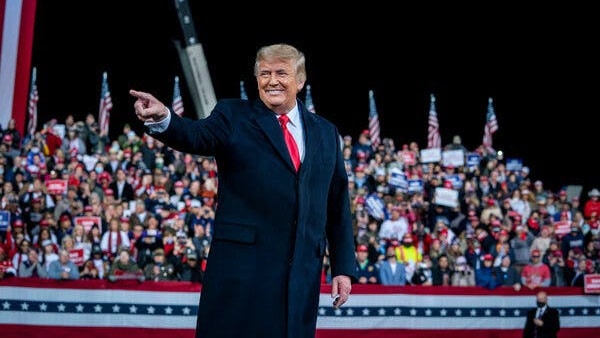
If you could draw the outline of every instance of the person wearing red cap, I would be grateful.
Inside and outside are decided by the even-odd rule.
[[[548,265],[550,270],[551,276],[551,281],[550,286],[555,287],[562,287],[568,285],[567,279],[571,277],[572,272],[567,266],[561,250],[555,250],[553,251],[549,250],[543,257],[544,263]]]
[[[364,164],[369,162],[373,155],[374,150],[371,144],[370,135],[369,130],[363,130],[359,135],[357,142],[352,146],[352,156],[351,158],[354,163],[360,164]]]
[[[12,262],[9,258],[8,254],[4,248],[4,247],[0,246],[0,280],[9,278],[17,276],[17,272]]]
[[[493,255],[488,253],[488,254],[483,255],[483,264],[481,264],[479,268],[475,270],[475,280],[476,286],[478,286],[490,289],[494,289],[501,285],[500,276],[496,274],[495,268],[493,267],[493,263],[495,259]]]
[[[408,232],[403,235],[400,245],[395,248],[396,255],[398,261],[404,264],[406,272],[406,280],[411,281],[419,263],[423,260],[423,256],[415,245],[415,241],[414,236]]]
[[[70,215],[66,212],[61,215],[60,215],[58,223],[58,228],[55,233],[57,238],[57,243],[61,243],[64,236],[69,235],[71,235],[73,230],[73,224]]]
[[[16,119],[12,118],[8,121],[6,129],[3,131],[4,137],[9,136],[10,144],[7,140],[3,138],[3,141],[10,147],[9,151],[12,149],[16,149],[20,148],[22,136],[21,138],[21,133],[17,128]]]
[[[541,252],[537,249],[531,250],[531,259],[530,263],[526,265],[523,269],[521,273],[521,283],[526,287],[532,290],[539,287],[546,287],[550,286],[551,280],[551,274],[548,265],[543,263],[541,257]]]
[[[358,278],[358,284],[378,284],[379,282],[378,278],[379,272],[377,266],[372,262],[370,262],[368,258],[369,254],[369,250],[367,245],[361,244],[356,247],[356,275]]]
[[[484,224],[489,224],[491,220],[492,216],[494,216],[499,219],[502,219],[503,217],[502,211],[496,200],[493,197],[489,196],[485,200],[484,208],[481,212],[480,220]]]

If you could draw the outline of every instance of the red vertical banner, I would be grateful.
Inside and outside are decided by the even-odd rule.
[[[18,0],[12,1],[0,0],[0,102],[0,123],[5,128],[11,118],[15,119],[17,129],[23,134],[27,113],[28,95],[30,82],[33,41],[37,0]]]

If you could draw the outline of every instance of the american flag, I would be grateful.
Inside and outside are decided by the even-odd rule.
[[[381,141],[380,136],[380,125],[374,97],[374,93],[373,90],[369,90],[369,131],[371,140],[371,144],[374,149],[378,147]]]
[[[108,85],[107,78],[107,72],[103,72],[103,76],[100,100],[99,109],[99,113],[100,135],[108,135],[109,129],[110,116],[110,112],[113,107],[111,96]]]
[[[439,123],[438,121],[435,102],[436,102],[435,96],[432,93],[430,96],[430,106],[428,124],[428,144],[427,148],[441,148],[441,138],[439,130]]]
[[[172,108],[173,112],[179,116],[182,116],[184,112],[183,100],[182,99],[181,92],[179,84],[179,77],[175,75],[173,95],[172,106]]]
[[[36,69],[34,66],[32,73],[31,85],[29,98],[28,109],[28,125],[27,130],[29,135],[34,136],[37,126],[37,112],[38,110],[37,106],[39,99],[38,91],[36,81]]]
[[[240,98],[243,100],[248,100],[248,97],[246,92],[245,87],[244,81],[240,81]]]
[[[309,85],[308,84],[306,88],[305,105],[307,109],[307,110],[313,113],[316,113],[316,110],[313,101],[311,91],[311,86]]]
[[[496,116],[494,110],[493,103],[493,99],[489,97],[488,101],[487,114],[486,119],[486,123],[484,128],[483,145],[486,149],[492,149],[492,135],[498,130],[498,126]]]

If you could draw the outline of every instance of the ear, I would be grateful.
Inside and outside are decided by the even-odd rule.
[[[305,82],[298,82],[297,87],[297,91],[298,93],[301,92],[304,87]]]

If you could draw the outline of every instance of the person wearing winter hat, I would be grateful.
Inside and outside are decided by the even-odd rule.
[[[467,264],[467,260],[465,256],[459,256],[455,262],[454,269],[454,273],[452,276],[451,286],[476,286],[475,279],[475,273],[469,264]]]
[[[596,215],[600,214],[600,191],[596,188],[595,188],[588,192],[588,196],[589,198],[585,203],[583,207],[583,211],[585,219],[588,220],[590,219],[593,213],[598,214]]]

